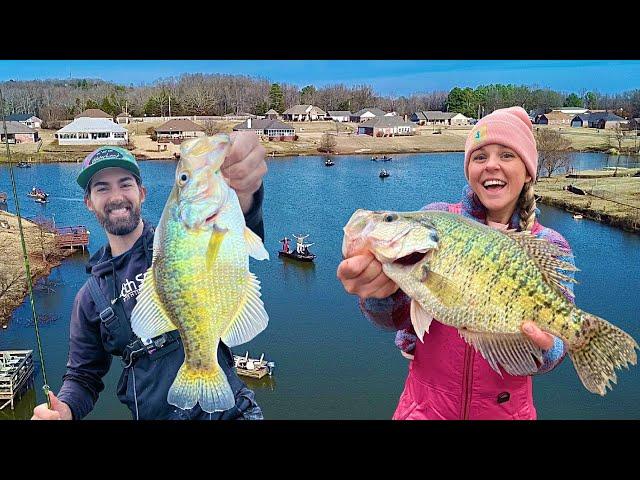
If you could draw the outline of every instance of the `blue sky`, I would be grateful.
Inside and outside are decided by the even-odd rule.
[[[518,60],[439,60],[435,61],[407,60],[227,60],[219,61],[197,60],[0,60],[0,81],[63,78],[97,78],[127,85],[149,83],[164,77],[177,76],[183,73],[206,73],[239,74],[263,78],[273,82],[284,82],[302,87],[311,84],[317,87],[340,83],[351,85],[366,84],[372,86],[376,93],[387,96],[407,95],[438,90],[448,91],[455,86],[475,87],[482,84],[509,83],[551,88],[560,91],[578,93],[582,90],[592,90],[601,93],[617,93],[640,88],[640,60],[578,60],[574,61]]]

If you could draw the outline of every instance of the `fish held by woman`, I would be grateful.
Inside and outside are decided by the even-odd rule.
[[[230,347],[248,342],[266,328],[268,319],[260,294],[260,282],[249,270],[249,256],[261,260],[270,258],[260,238],[246,227],[243,214],[235,191],[228,186],[221,174],[220,169],[231,144],[228,135],[217,135],[212,137],[201,137],[183,143],[173,186],[155,233],[152,264],[147,273],[130,322],[134,333],[142,338],[152,338],[172,330],[178,330],[184,346],[185,358],[168,393],[167,402],[182,409],[191,409],[198,403],[204,412],[227,410],[235,405],[234,395],[226,377],[217,360],[218,345],[221,340]]]
[[[383,270],[411,299],[411,322],[421,341],[433,318],[457,329],[463,339],[481,353],[495,371],[502,375],[500,368],[513,375],[528,375],[536,372],[542,360],[542,351],[520,331],[523,321],[531,320],[543,330],[561,338],[567,344],[569,355],[584,386],[591,392],[603,395],[617,380],[615,369],[637,362],[637,343],[630,335],[605,320],[578,308],[565,297],[568,291],[561,283],[575,281],[560,271],[577,271],[572,264],[564,261],[568,253],[551,243],[534,237],[529,232],[499,231],[480,223],[449,212],[431,211],[406,212],[372,211],[358,209],[344,227],[343,255],[347,257],[363,250],[369,250],[382,265]]]

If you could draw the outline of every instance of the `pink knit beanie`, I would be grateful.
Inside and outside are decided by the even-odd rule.
[[[499,144],[512,149],[518,154],[523,161],[530,176],[534,182],[537,174],[538,156],[532,124],[525,110],[520,107],[511,107],[497,110],[479,120],[468,136],[465,145],[464,173],[468,181],[468,167],[471,154],[476,150],[486,145],[493,144]]]

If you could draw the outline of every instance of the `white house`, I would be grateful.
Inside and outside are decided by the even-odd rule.
[[[385,112],[380,109],[376,108],[365,108],[361,110],[350,116],[350,121],[357,123],[366,121],[376,117],[380,117],[385,116]]]
[[[282,115],[283,120],[288,121],[307,121],[322,120],[326,115],[326,113],[318,107],[311,105],[296,105],[284,111]]]
[[[349,111],[328,111],[326,117],[324,117],[328,120],[333,120],[337,122],[349,122],[351,114],[351,112]]]
[[[30,114],[14,114],[6,117],[6,121],[13,121],[18,122],[30,128],[41,128],[42,120],[34,115]]]
[[[375,137],[389,137],[407,135],[414,135],[415,131],[415,126],[413,123],[403,121],[399,116],[384,116],[384,115],[365,121],[358,126],[358,135],[369,135]]]
[[[116,118],[116,122],[119,124],[129,124],[131,121],[131,115],[126,112],[121,112],[123,113],[118,114]]]
[[[126,145],[128,142],[128,130],[109,119],[103,118],[97,118],[81,117],[57,131],[55,135],[58,140],[59,145]]]

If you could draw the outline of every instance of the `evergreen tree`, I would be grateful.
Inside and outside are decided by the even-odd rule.
[[[282,89],[280,85],[276,83],[271,85],[269,96],[269,101],[270,99],[269,109],[274,109],[276,112],[281,113],[285,110],[284,105],[284,95]]]
[[[99,109],[100,107],[97,102],[93,101],[92,99],[88,99],[85,104],[85,108],[83,109]]]
[[[312,104],[314,101],[314,97],[316,93],[316,89],[313,85],[304,86],[300,93],[300,103],[303,104]]]
[[[577,95],[575,93],[571,93],[565,100],[563,106],[568,107],[581,107],[583,106],[583,102],[581,98]]]

